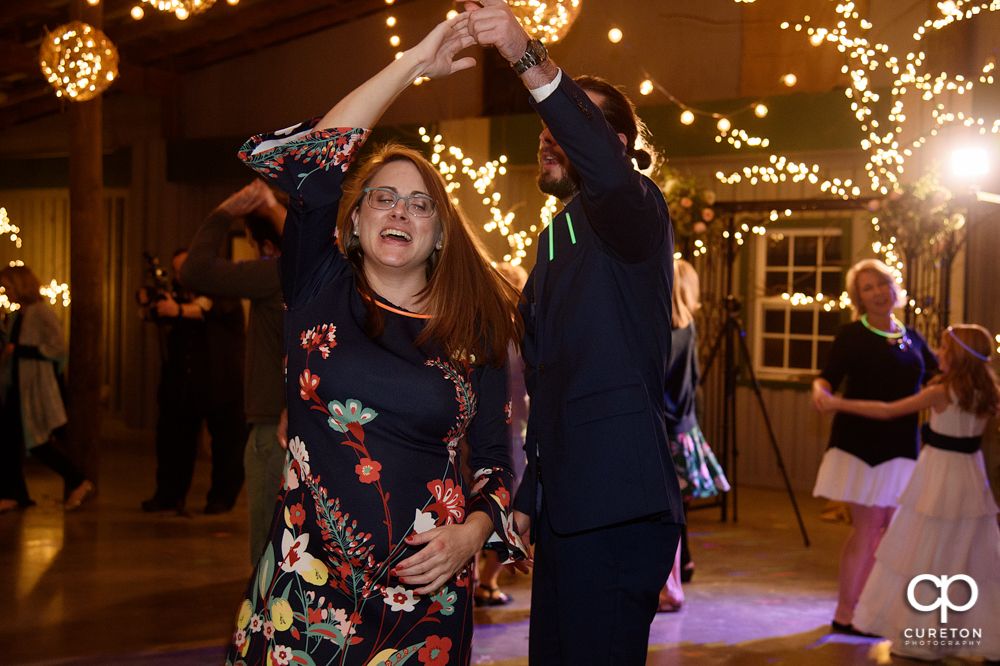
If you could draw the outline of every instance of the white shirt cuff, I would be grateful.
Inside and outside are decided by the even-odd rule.
[[[535,100],[537,102],[541,102],[549,96],[557,89],[561,81],[562,75],[562,70],[559,69],[555,78],[549,83],[541,87],[529,91]]]

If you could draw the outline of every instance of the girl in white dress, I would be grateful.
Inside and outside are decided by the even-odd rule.
[[[899,507],[877,550],[875,565],[858,602],[853,621],[855,629],[890,639],[895,655],[934,660],[950,655],[1000,660],[1000,531],[997,520],[998,509],[987,478],[980,441],[989,417],[1000,413],[1000,386],[991,364],[992,338],[983,326],[955,325],[944,333],[938,360],[943,373],[916,395],[890,403],[844,399],[825,393],[821,401],[825,409],[847,412],[875,419],[889,419],[931,408],[930,422],[922,430],[924,444],[910,481],[899,498]],[[961,578],[942,588],[942,576]],[[928,575],[938,580],[913,581],[918,577]],[[940,605],[948,607],[946,615]]]

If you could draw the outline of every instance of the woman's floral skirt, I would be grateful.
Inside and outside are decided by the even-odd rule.
[[[671,437],[669,443],[673,460],[678,476],[683,498],[707,498],[730,490],[730,485],[720,464],[706,441],[700,427],[696,426],[690,430]]]

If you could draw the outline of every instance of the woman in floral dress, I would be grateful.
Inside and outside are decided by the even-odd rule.
[[[520,335],[516,293],[489,265],[464,219],[451,203],[441,176],[419,153],[393,144],[377,150],[344,193],[340,183],[371,127],[396,96],[419,76],[439,77],[474,65],[472,58],[452,59],[472,41],[462,35],[465,14],[439,25],[424,40],[341,101],[322,119],[250,139],[240,158],[290,195],[281,262],[285,315],[289,452],[270,536],[239,611],[227,664],[282,666],[289,664],[468,664],[472,628],[471,559],[485,542],[507,560],[524,558],[509,509],[512,474],[507,442],[506,351]],[[467,436],[474,478],[470,489],[459,471],[458,442]]]

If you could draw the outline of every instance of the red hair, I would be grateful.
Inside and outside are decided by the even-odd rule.
[[[441,175],[419,152],[395,143],[389,143],[379,148],[356,172],[346,187],[338,225],[339,247],[354,269],[359,288],[366,299],[368,333],[373,337],[379,337],[384,330],[384,316],[375,303],[375,294],[364,274],[364,254],[359,238],[353,235],[352,215],[362,204],[365,189],[382,168],[393,162],[408,161],[416,167],[436,205],[436,214],[442,230],[442,249],[433,251],[427,262],[427,285],[419,294],[433,316],[415,342],[417,346],[433,340],[441,344],[449,358],[472,355],[475,363],[488,362],[498,368],[506,362],[508,344],[519,343],[523,333],[523,322],[516,308],[520,295],[490,264],[485,250],[462,213],[452,202]]]
[[[929,383],[940,383],[955,395],[962,410],[980,415],[989,415],[996,416],[1000,411],[1000,385],[989,360],[992,356],[992,341],[989,333],[984,327],[977,325],[956,324],[948,329],[942,336],[941,341],[942,351],[948,354],[948,371]],[[988,360],[979,359],[962,346],[964,345]]]

